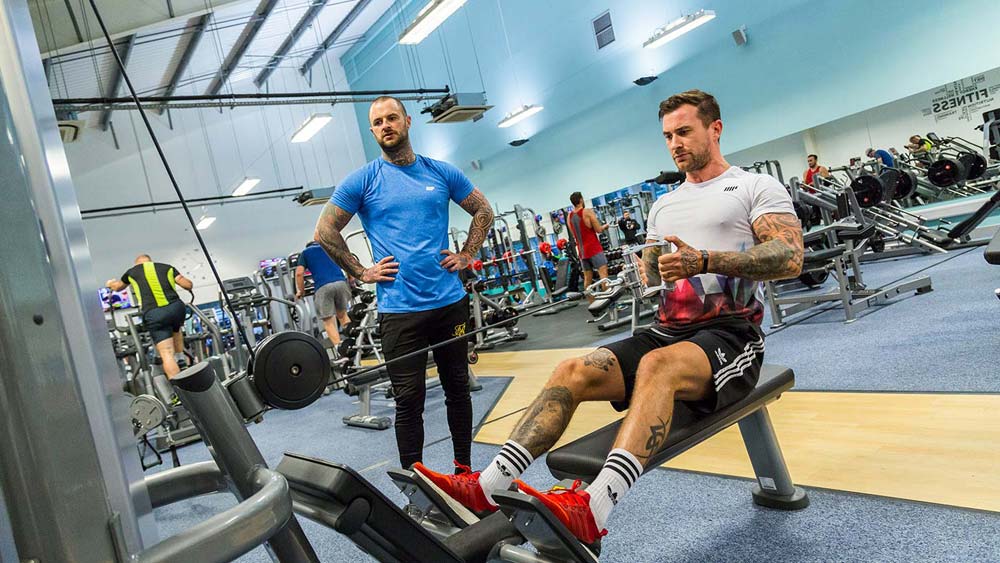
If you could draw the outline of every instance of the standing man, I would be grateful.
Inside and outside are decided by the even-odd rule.
[[[608,270],[607,266],[608,262],[601,244],[597,235],[607,229],[608,225],[601,224],[593,210],[585,208],[585,202],[581,192],[573,192],[569,198],[575,210],[568,214],[566,223],[577,246],[577,250],[583,272],[584,284],[584,289],[590,286],[593,281],[594,270],[598,271],[598,279],[606,279]],[[594,297],[587,294],[588,302],[593,303]]]
[[[419,464],[415,469],[465,512],[484,514],[497,510],[490,494],[516,484],[521,492],[536,497],[584,544],[592,547],[607,532],[604,527],[614,507],[640,477],[669,434],[675,400],[684,402],[697,411],[712,413],[744,398],[756,386],[764,352],[764,337],[759,326],[764,313],[760,281],[793,278],[800,273],[803,256],[802,231],[786,189],[771,176],[746,172],[727,163],[721,153],[719,143],[723,127],[716,98],[698,89],[671,96],[660,103],[659,115],[666,144],[679,170],[686,173],[686,181],[654,202],[647,220],[647,238],[651,243],[660,237],[676,246],[676,251],[658,256],[654,246],[644,250],[645,273],[676,284],[672,292],[661,292],[657,323],[624,339],[599,348],[584,357],[567,360],[558,365],[539,396],[531,404],[494,460],[481,472],[448,475],[436,473]],[[628,409],[602,470],[586,490],[558,487],[545,493],[517,480],[531,462],[553,446],[566,429],[577,406],[584,401],[610,401],[617,410]]]
[[[622,233],[625,243],[631,245],[636,245],[641,244],[637,233],[640,225],[631,216],[629,210],[624,210],[622,217],[618,222],[618,226]]]
[[[109,279],[105,286],[114,291],[120,291],[129,286],[138,301],[144,329],[149,332],[158,354],[162,360],[164,372],[169,379],[179,373],[178,357],[183,357],[183,336],[180,330],[185,318],[185,306],[174,288],[178,285],[190,292],[193,286],[192,282],[177,272],[172,265],[153,262],[148,254],[141,254],[135,259],[134,266],[125,272],[120,279]]]
[[[296,291],[295,298],[300,301],[304,296],[306,269],[312,274],[314,285],[314,302],[318,316],[323,323],[328,337],[336,349],[341,340],[338,328],[343,329],[350,321],[347,314],[352,295],[350,286],[343,271],[315,241],[310,241],[299,256],[295,274]]]
[[[465,333],[469,314],[469,301],[457,271],[469,267],[493,223],[493,213],[485,196],[455,166],[413,153],[408,132],[412,121],[401,101],[385,95],[372,102],[369,112],[370,131],[382,149],[382,156],[349,175],[336,190],[319,218],[314,239],[348,274],[364,283],[376,283],[383,351],[388,361]],[[427,353],[387,365],[396,401],[395,431],[401,466],[408,467],[422,459],[424,433],[422,416],[424,407]],[[471,455],[472,405],[469,392],[467,344],[462,340],[432,351],[444,392],[448,423],[452,437],[456,462],[468,467]],[[367,269],[351,254],[341,233],[354,214],[358,214],[370,241],[376,263]],[[448,231],[449,201],[454,201],[473,217],[464,247],[458,254],[449,250]]]
[[[803,183],[809,186],[813,186],[814,178],[815,176],[830,177],[830,173],[827,167],[818,164],[818,156],[815,154],[810,154],[807,158],[808,167],[803,176]]]

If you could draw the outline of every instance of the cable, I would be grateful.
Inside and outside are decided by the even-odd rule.
[[[228,294],[225,290],[222,279],[193,217],[168,161],[144,109],[142,108],[130,77],[108,31],[95,0],[89,0],[90,4],[98,23],[115,59],[122,77],[139,112],[168,177],[189,222],[200,247],[206,258],[227,307],[231,311],[235,311]],[[255,354],[243,326],[237,318],[232,319],[243,342],[247,347],[251,361],[255,361]]]

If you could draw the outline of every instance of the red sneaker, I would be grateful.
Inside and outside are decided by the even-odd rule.
[[[472,472],[470,467],[460,464],[455,460],[455,465],[461,471],[457,474],[444,474],[432,471],[420,462],[413,463],[412,468],[416,475],[432,487],[452,509],[469,524],[473,524],[483,517],[498,510],[497,506],[488,500],[479,482],[480,472]]]
[[[575,480],[570,490],[558,485],[546,492],[539,492],[518,479],[516,483],[521,492],[536,498],[562,522],[576,538],[589,547],[597,543],[603,536],[607,534],[607,530],[598,530],[594,517],[589,505],[590,495],[587,491],[577,491],[581,484],[580,480]]]

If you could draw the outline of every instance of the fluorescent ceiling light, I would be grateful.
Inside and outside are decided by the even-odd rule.
[[[228,79],[229,83],[234,83],[242,81],[248,79],[252,77],[254,72],[252,69],[247,69],[231,73]]]
[[[319,130],[332,120],[332,116],[328,113],[317,113],[310,116],[293,135],[291,139],[291,143],[302,143],[307,141],[313,137]]]
[[[467,0],[431,0],[417,15],[415,19],[404,31],[399,38],[399,43],[413,45],[418,44],[422,41],[460,7],[465,4]]]
[[[544,106],[524,105],[519,109],[507,114],[498,124],[498,128],[506,128],[514,125],[543,110]]]
[[[215,221],[217,217],[204,215],[200,218],[196,226],[197,230],[204,230],[210,227]]]
[[[682,17],[656,30],[652,36],[642,46],[646,48],[655,48],[661,46],[674,39],[702,25],[715,18],[715,12],[711,10],[701,10]]]
[[[255,178],[247,177],[242,181],[232,193],[232,195],[237,197],[246,195],[248,193],[261,181],[259,178]]]

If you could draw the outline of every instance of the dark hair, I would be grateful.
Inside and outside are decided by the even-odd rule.
[[[676,94],[660,102],[658,118],[662,120],[663,116],[673,112],[685,105],[691,105],[696,107],[698,111],[698,115],[705,126],[709,125],[715,121],[721,119],[721,114],[719,106],[715,98],[711,94],[695,89]]]
[[[408,115],[405,107],[401,100],[393,96],[383,95],[373,100],[370,107],[377,103],[390,100],[395,101],[401,109],[404,117]]]
[[[811,154],[807,155],[807,158],[813,158],[817,160],[818,162],[818,156],[815,154]]]
[[[580,191],[576,191],[578,192],[573,192],[570,196],[571,203],[575,206],[583,201],[583,197]]]

